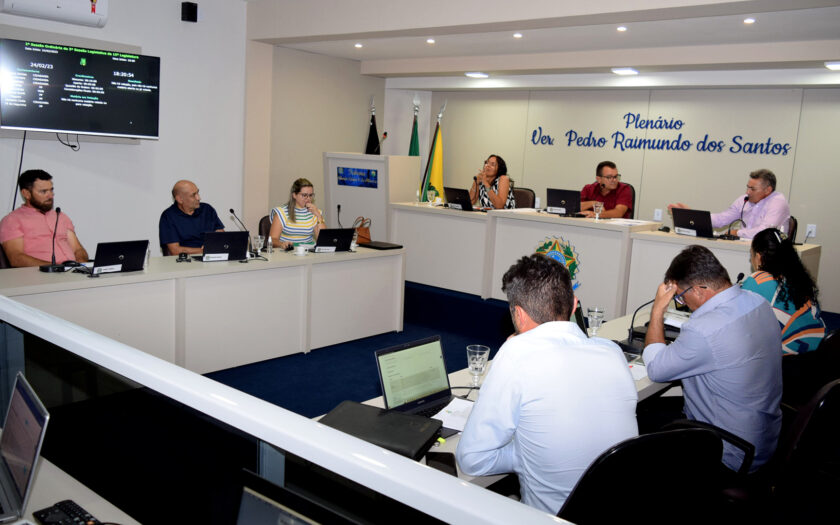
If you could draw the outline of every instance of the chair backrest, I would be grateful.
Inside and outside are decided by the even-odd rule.
[[[795,242],[798,229],[798,221],[795,217],[791,215],[788,222],[788,238],[790,238],[792,242],[796,243]]]
[[[840,379],[840,329],[827,333],[816,350],[797,355],[784,356],[782,360],[783,380],[783,402],[795,408],[799,408],[809,402],[822,386],[836,379]]]
[[[532,189],[524,188],[514,187],[514,196],[516,203],[516,208],[533,208],[535,204],[535,193]]]
[[[718,483],[723,446],[720,437],[710,429],[688,428],[641,435],[621,442],[600,455],[584,473],[558,513],[559,517],[578,524],[637,522],[653,523],[677,522],[686,512],[693,513],[714,509],[719,498]],[[640,494],[656,494],[655,510],[639,500]]]
[[[631,213],[629,218],[631,219],[635,218],[636,206],[636,193],[635,189],[633,185],[628,183],[624,183],[626,184],[630,187],[632,195],[632,209],[631,207],[630,213]]]
[[[263,248],[265,248],[267,244],[271,226],[270,216],[266,215],[260,219],[258,228],[259,234],[265,238]]]
[[[821,505],[827,508],[836,506],[836,497],[840,490],[840,407],[840,380],[835,380],[822,387],[806,406],[800,409],[794,421],[779,446],[778,461],[779,474],[775,488],[777,496],[793,500],[796,507]]]
[[[12,266],[5,253],[4,249],[0,245],[0,269],[2,269],[11,268]]]

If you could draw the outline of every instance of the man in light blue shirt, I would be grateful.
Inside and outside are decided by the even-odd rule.
[[[732,285],[727,271],[707,248],[693,244],[675,257],[665,275],[664,283],[659,286],[653,305],[643,356],[650,379],[657,382],[682,380],[685,402],[684,411],[687,418],[709,423],[729,431],[752,443],[756,449],[753,471],[768,461],[776,448],[781,425],[780,401],[782,392],[781,337],[779,326],[766,300],[756,294]],[[693,311],[689,321],[682,325],[680,335],[672,344],[666,346],[664,336],[664,314],[672,298]],[[742,451],[724,443],[723,464],[736,472],[744,459]]]
[[[575,323],[569,322],[575,303],[569,274],[564,265],[543,255],[535,254],[518,260],[503,276],[503,289],[507,295],[516,332],[500,349],[485,380],[457,447],[457,460],[462,472],[473,476],[515,472],[519,477],[522,502],[553,514],[557,513],[582,474],[601,453],[617,443],[638,434],[635,413],[637,392],[623,353],[613,342],[598,338],[588,339]]]

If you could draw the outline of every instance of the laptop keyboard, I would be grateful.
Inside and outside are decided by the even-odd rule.
[[[414,414],[430,418],[439,412],[443,407],[441,406],[430,406],[418,411]]]

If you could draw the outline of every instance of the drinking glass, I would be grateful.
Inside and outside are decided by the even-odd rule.
[[[264,235],[253,235],[252,247],[253,251],[258,254],[262,249],[265,239]]]
[[[589,328],[592,336],[595,336],[603,321],[604,316],[605,312],[602,307],[591,307],[587,309],[587,316],[589,324]]]
[[[434,206],[434,203],[436,195],[436,190],[432,189],[429,190],[428,189],[426,193],[427,197],[427,201],[429,202],[429,206]]]
[[[603,211],[604,206],[603,202],[597,201],[593,203],[593,210],[595,215],[595,219],[598,220],[600,219],[600,215]]]
[[[468,365],[469,371],[472,376],[472,387],[476,389],[479,385],[479,377],[485,372],[487,365],[490,351],[489,347],[482,345],[467,345],[467,351]]]

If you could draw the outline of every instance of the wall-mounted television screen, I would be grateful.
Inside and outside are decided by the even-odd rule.
[[[38,131],[151,139],[158,139],[160,58],[113,51],[90,49],[66,45],[0,39],[0,128]]]

